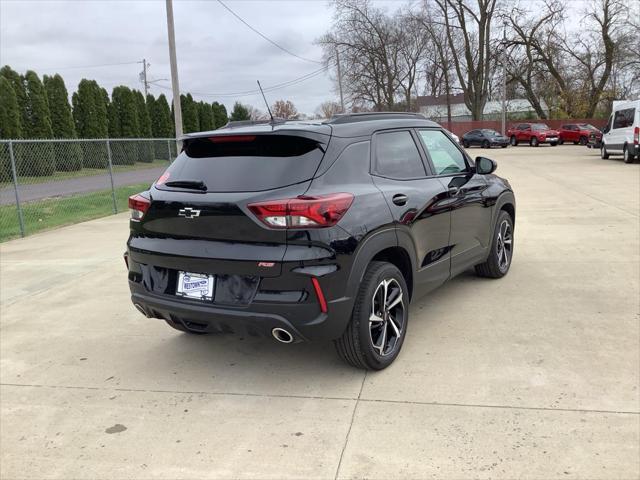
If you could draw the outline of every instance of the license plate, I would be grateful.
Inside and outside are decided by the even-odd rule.
[[[177,284],[176,295],[201,300],[213,300],[213,295],[215,284],[215,275],[209,275],[180,271]]]

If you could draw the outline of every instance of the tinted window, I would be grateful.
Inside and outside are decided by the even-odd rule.
[[[185,141],[184,150],[167,170],[168,175],[167,182],[186,180],[202,181],[210,192],[259,191],[281,187],[301,182],[312,178],[324,155],[317,141],[302,137],[282,135],[237,135],[224,137],[220,136],[192,139]],[[158,186],[163,189],[170,189],[166,186]]]
[[[532,127],[532,129],[538,131],[549,130],[549,127],[545,124],[533,124]]]
[[[615,114],[613,125],[614,129],[620,128],[624,128],[629,127],[633,125],[633,120],[635,115],[635,111],[634,107],[629,109],[619,110]]]
[[[494,130],[489,129],[485,129],[481,131],[487,136],[490,137],[495,137],[500,136],[502,135],[498,132]]]
[[[466,171],[467,167],[463,154],[456,146],[443,132],[436,130],[420,130],[419,134],[428,152],[435,169],[435,174],[451,174]]]
[[[376,146],[375,172],[386,177],[401,179],[419,178],[425,176],[425,171],[416,145],[409,131],[400,131],[377,134],[375,142]]]
[[[518,126],[518,129],[521,130],[525,130],[529,129],[529,125],[527,124],[522,124]]]

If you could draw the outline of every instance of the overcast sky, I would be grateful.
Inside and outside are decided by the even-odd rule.
[[[71,68],[81,66],[133,62],[146,58],[150,64],[149,77],[170,79],[165,0],[130,1],[50,0],[0,0],[0,63],[9,65],[20,73],[32,68],[40,75],[58,72],[63,76],[70,92],[75,90],[81,78],[95,79],[110,92],[113,87],[121,84],[142,89],[138,76],[142,66],[137,64],[87,68]],[[240,92],[256,89],[256,78],[266,87],[288,81],[318,70],[321,65],[289,56],[250,30],[215,0],[203,1],[173,0],[180,85],[182,93],[191,92],[197,100],[220,101],[230,107],[236,99],[264,110],[262,99],[254,94],[247,96],[203,95]],[[321,60],[321,49],[313,42],[331,27],[332,11],[327,1],[226,0],[227,5],[254,27],[297,55],[314,60]],[[305,82],[269,93],[267,97],[270,103],[280,98],[291,99],[301,112],[312,114],[321,102],[336,98],[330,74],[324,73]],[[151,88],[153,95],[170,94],[170,81],[164,81]],[[399,2],[381,2],[382,5],[399,5]]]

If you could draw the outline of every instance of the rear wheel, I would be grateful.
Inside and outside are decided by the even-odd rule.
[[[560,145],[563,145],[564,141],[561,137],[558,142]]]
[[[510,144],[513,146],[517,146],[518,144],[517,138],[515,136],[511,136],[510,139]]]
[[[581,136],[579,142],[580,145],[587,145],[588,141],[588,140],[586,136]]]
[[[505,211],[501,211],[498,217],[495,229],[490,252],[487,260],[483,263],[475,266],[476,274],[482,277],[495,278],[500,278],[507,274],[512,260],[514,235],[513,234],[513,221],[510,215]]]
[[[538,137],[532,137],[530,140],[530,145],[534,147],[538,147],[539,146],[539,142],[537,138]]]
[[[634,155],[632,154],[630,149],[628,145],[624,145],[623,155],[623,159],[625,163],[633,163],[634,159]]]
[[[600,153],[601,159],[607,159],[609,158],[609,154],[606,149],[606,147],[603,143],[600,148]]]
[[[367,268],[356,299],[351,319],[343,335],[334,342],[339,356],[354,367],[372,370],[381,370],[390,365],[399,354],[406,334],[409,312],[409,295],[405,280],[398,268],[388,262],[371,262]]]
[[[470,143],[468,141],[464,140],[463,141],[463,146],[464,148],[468,148],[470,147]]]
[[[490,144],[488,140],[484,140],[482,143],[482,148],[490,148]]]

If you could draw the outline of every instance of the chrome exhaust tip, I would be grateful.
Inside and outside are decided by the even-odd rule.
[[[294,339],[292,334],[286,330],[278,327],[272,329],[272,336],[279,342],[287,344],[292,343]]]
[[[149,317],[148,313],[145,310],[140,304],[136,303],[134,303],[134,307],[141,313],[146,317]]]

